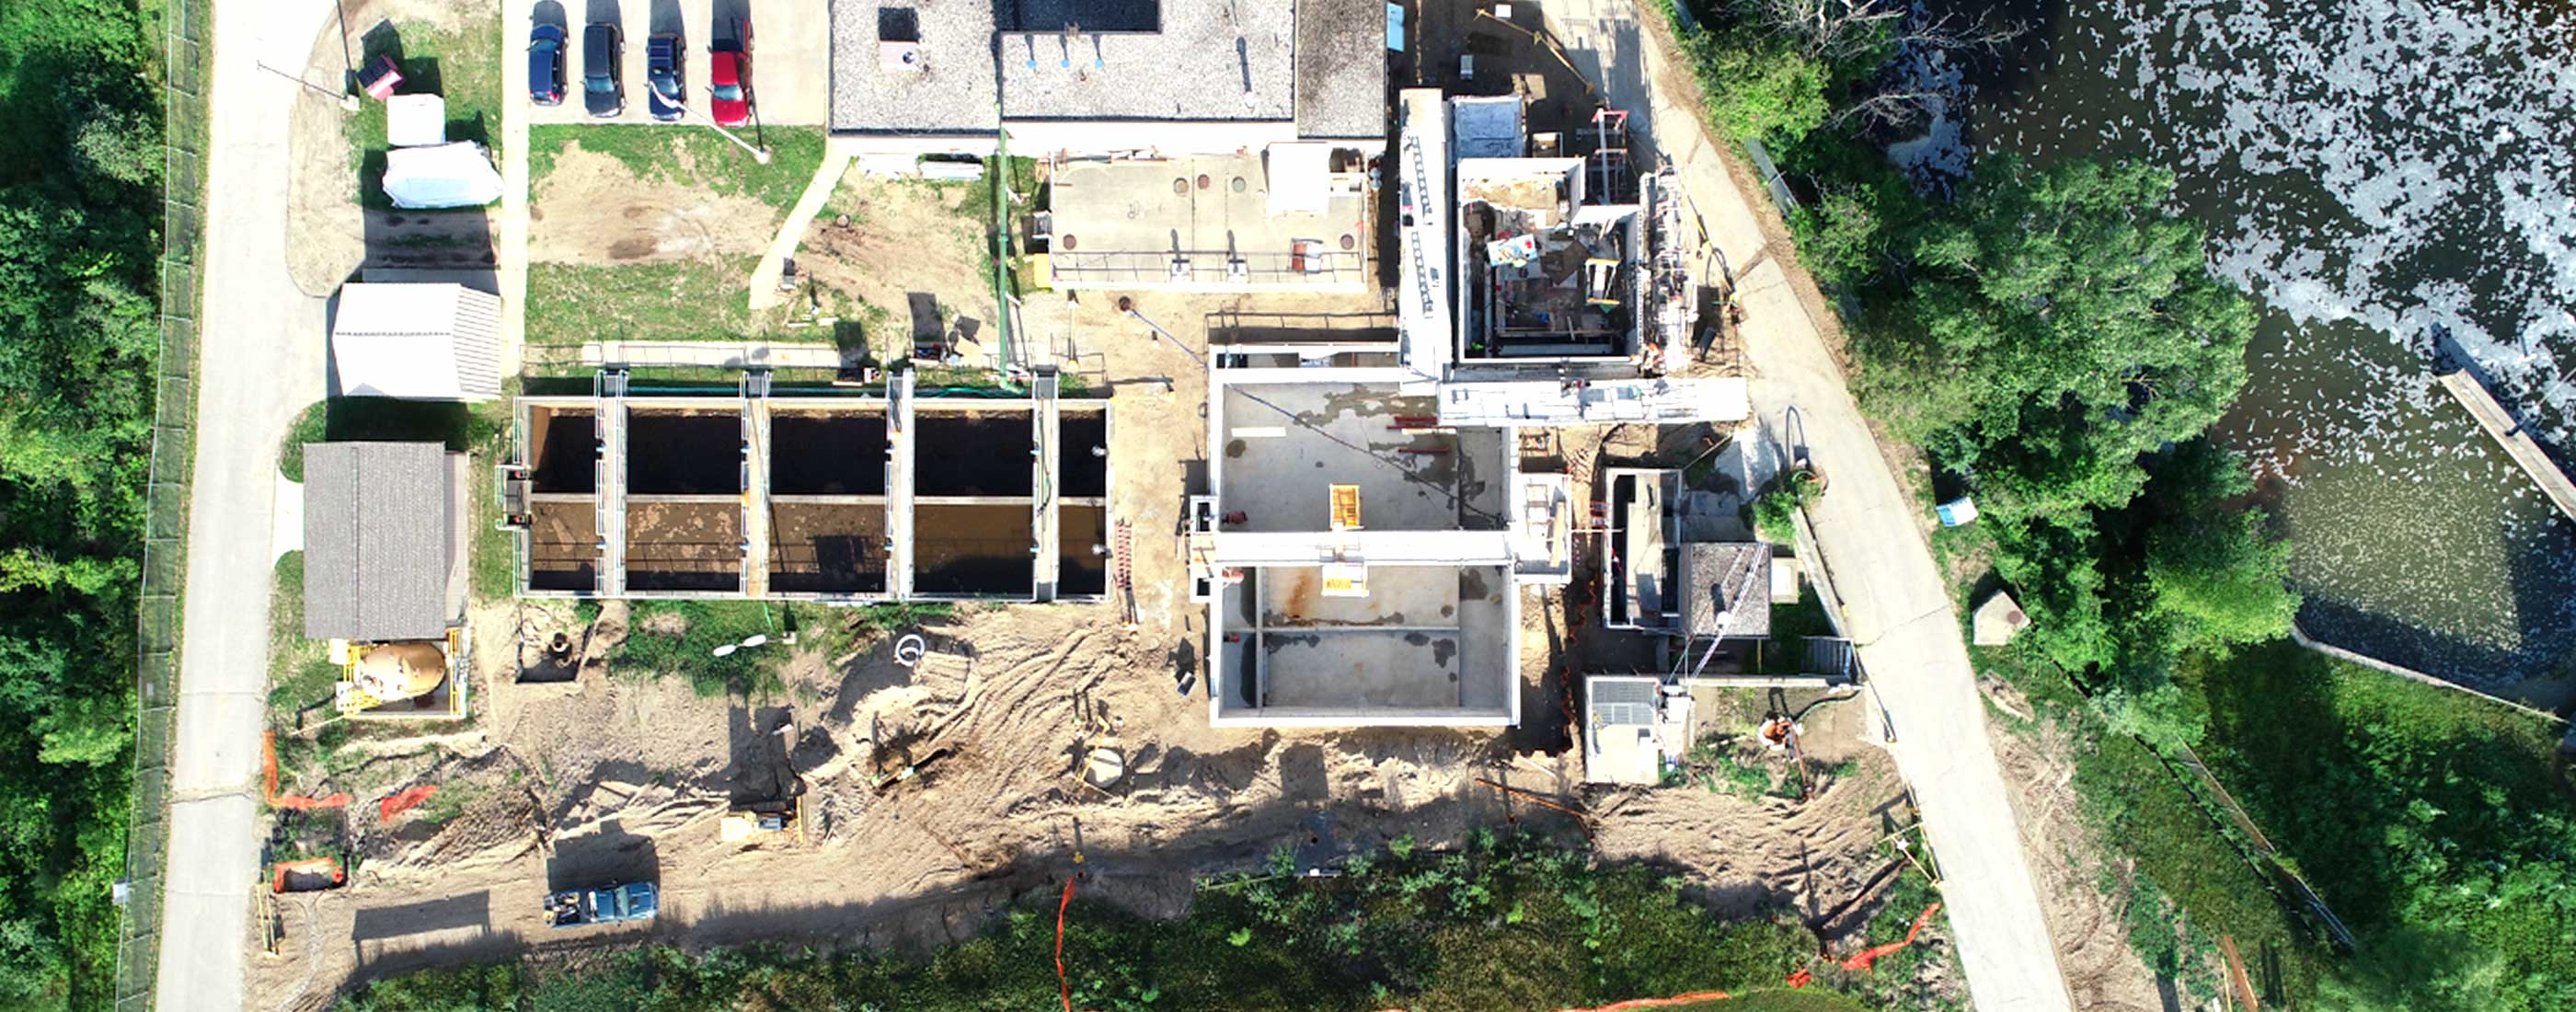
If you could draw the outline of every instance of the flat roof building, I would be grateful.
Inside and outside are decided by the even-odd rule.
[[[466,457],[435,443],[340,442],[304,445],[304,631],[309,638],[361,642],[438,639],[462,616],[466,591]]]
[[[1689,751],[1692,734],[1692,697],[1686,692],[1667,692],[1661,680],[1651,675],[1593,675],[1583,679],[1583,776],[1586,783],[1649,786],[1659,783],[1670,760]]]
[[[1193,156],[1169,159],[1066,162],[1050,177],[1050,275],[1056,288],[1109,288],[1135,290],[1369,292],[1377,285],[1370,257],[1374,244],[1365,150],[1314,142],[1281,142],[1255,153]]]
[[[1221,3],[1194,0],[834,0],[830,129],[883,151],[989,153],[1000,128],[1023,150],[1093,151],[1159,149],[1168,153],[1218,153],[1301,139],[1384,138],[1386,6],[1379,0],[1309,0]]]

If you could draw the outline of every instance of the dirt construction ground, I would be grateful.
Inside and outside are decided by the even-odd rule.
[[[921,628],[930,652],[916,668],[896,664],[889,639],[872,638],[839,657],[796,656],[775,698],[698,698],[682,678],[610,677],[597,661],[624,633],[624,607],[611,603],[586,627],[565,602],[505,601],[478,608],[474,721],[415,737],[373,728],[362,750],[381,759],[298,785],[349,791],[358,866],[344,889],[277,897],[275,954],[254,964],[258,1007],[320,1009],[344,985],[422,966],[653,937],[695,947],[772,939],[828,944],[931,944],[972,934],[1009,901],[1063,879],[1080,853],[1105,896],[1158,916],[1180,912],[1198,875],[1252,867],[1283,845],[1315,864],[1408,834],[1434,846],[1517,821],[1563,828],[1570,817],[1477,783],[1480,777],[1593,811],[1601,857],[1662,862],[1696,883],[1698,896],[1727,911],[1790,910],[1838,942],[1875,912],[1898,863],[1881,838],[1911,820],[1891,763],[1857,739],[1856,707],[1824,706],[1807,719],[1820,792],[1809,802],[1719,792],[1697,783],[1614,792],[1582,788],[1549,659],[1567,632],[1558,596],[1526,592],[1525,726],[1513,732],[1220,730],[1209,728],[1200,608],[1189,604],[1176,537],[1186,478],[1203,458],[1204,371],[1190,355],[1094,300],[1057,307],[1080,340],[1067,354],[1106,354],[1116,413],[1112,509],[1134,529],[1134,623],[1116,598],[1098,605],[968,605]],[[539,899],[547,889],[638,878],[660,883],[664,910],[649,926],[557,932],[540,925]],[[805,836],[723,844],[717,825],[731,801],[779,797],[802,777]],[[588,662],[571,682],[519,684],[521,662],[559,630]],[[1239,304],[1228,297],[1154,295],[1138,305],[1203,348],[1196,321]],[[371,799],[412,783],[439,783],[444,798],[383,825]],[[919,778],[880,795],[867,781],[897,748],[916,758],[944,749]],[[1101,790],[1075,776],[1097,748],[1123,757],[1126,775]],[[793,728],[787,760],[778,759],[778,728]]]
[[[578,141],[567,144],[531,198],[531,260],[542,263],[605,265],[713,258],[758,253],[769,244],[781,212],[751,197],[721,195],[702,188],[639,178],[615,157],[582,149]],[[684,160],[678,171],[687,176],[696,170]]]

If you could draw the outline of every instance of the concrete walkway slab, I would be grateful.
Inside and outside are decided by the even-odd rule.
[[[710,342],[637,342],[587,342],[581,348],[581,361],[587,366],[755,368],[800,368],[837,369],[854,362],[859,354],[828,343]]]
[[[277,448],[298,413],[325,395],[327,333],[324,301],[298,290],[288,270],[289,111],[300,85],[261,66],[301,66],[333,8],[319,0],[279,0],[266,4],[213,6],[204,224],[196,453],[192,464],[177,727],[172,749],[171,792],[177,798],[170,813],[156,987],[158,1008],[231,1012],[242,1007],[253,891],[258,879],[260,734],[265,724]]]
[[[857,153],[851,146],[835,139],[827,143],[823,159],[800,197],[759,262],[749,282],[749,307],[756,314],[775,307],[782,301],[779,285],[785,263],[797,250],[810,223],[828,201]]]

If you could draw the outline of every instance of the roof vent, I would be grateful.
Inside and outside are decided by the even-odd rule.
[[[892,73],[919,73],[923,70],[918,13],[912,7],[889,7],[878,10],[879,63],[881,70]]]

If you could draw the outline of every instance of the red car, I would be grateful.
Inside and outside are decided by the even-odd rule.
[[[750,62],[748,54],[738,50],[721,49],[711,52],[710,85],[710,114],[718,125],[729,128],[743,127],[750,121],[752,105],[748,80]]]

